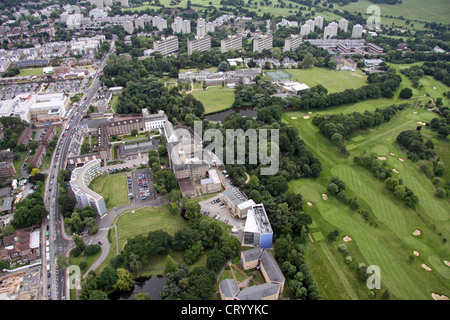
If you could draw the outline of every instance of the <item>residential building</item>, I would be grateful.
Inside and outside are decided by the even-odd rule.
[[[127,117],[115,117],[110,121],[108,121],[107,126],[107,131],[108,135],[119,135],[130,134],[132,130],[136,130],[140,132],[144,130],[144,124],[142,116],[129,116]]]
[[[24,131],[22,133],[19,138],[17,142],[17,144],[21,144],[21,143],[26,147],[29,141],[30,142],[32,138],[32,131],[31,127],[25,127]]]
[[[16,177],[17,174],[14,166],[12,162],[0,162],[0,178],[9,178]]]
[[[315,26],[321,28],[319,29],[323,29],[323,25],[324,19],[322,16],[316,16],[314,20],[315,22]]]
[[[46,150],[47,150],[47,146],[43,144],[41,144],[36,150],[34,155],[30,163],[31,167],[35,168],[39,168],[40,167],[45,156]]]
[[[258,37],[253,40],[253,52],[261,52],[264,50],[268,50],[272,49],[273,45],[273,36],[270,34],[266,34],[268,35],[262,35]]]
[[[238,35],[230,35],[226,38],[221,40],[221,51],[222,53],[226,53],[229,49],[237,50],[241,50],[242,48],[242,36]]]
[[[232,216],[239,216],[237,206],[242,203],[246,202],[248,200],[244,194],[238,189],[234,187],[226,189],[223,193],[223,201],[225,205],[231,212]]]
[[[222,185],[216,170],[212,169],[207,171],[207,174],[208,178],[202,179],[200,180],[202,194],[204,194],[216,192],[220,192],[222,189]]]
[[[132,34],[134,30],[134,25],[132,20],[129,20],[122,22],[122,26],[126,32],[129,32],[127,33]]]
[[[107,132],[108,132],[106,123],[102,123],[97,129],[97,139],[98,143],[97,150],[99,152],[101,159],[104,161],[105,165],[110,158],[109,137]]]
[[[187,42],[188,50],[188,56],[192,55],[192,52],[197,50],[201,52],[207,51],[207,50],[211,49],[211,39],[209,35],[206,35],[202,37],[195,37],[195,39],[190,40],[189,38]]]
[[[13,197],[7,197],[3,198],[3,203],[0,209],[0,214],[4,215],[12,212],[12,206],[14,199]]]
[[[295,35],[291,34],[291,36],[285,39],[285,42],[283,50],[284,52],[288,51],[292,51],[297,49],[301,44],[303,40],[302,36],[300,35]]]
[[[350,70],[348,69],[356,70],[357,66],[357,62],[353,61],[352,59],[346,58],[343,56],[334,56],[329,59],[336,62],[336,70],[346,70],[344,69]]]
[[[159,31],[161,31],[167,28],[167,20],[164,19],[159,17],[160,16],[155,16],[153,17],[152,18],[152,25],[156,27]]]
[[[103,197],[98,194],[92,190],[88,186],[94,179],[102,174],[102,171],[100,165],[101,161],[99,159],[95,159],[88,162],[82,167],[75,168],[72,172],[70,181],[70,185],[73,192],[77,201],[78,206],[82,208],[90,206],[101,216],[105,215],[107,212],[106,205]]]
[[[314,32],[315,30],[315,21],[311,19],[310,19],[306,21],[306,24],[309,25],[310,29],[310,32]]]
[[[311,30],[310,25],[305,23],[301,26],[300,35],[304,37],[308,35],[309,34]]]
[[[349,21],[345,19],[341,19],[339,22],[339,29],[344,30],[342,31],[347,32],[348,30],[348,25]]]
[[[324,39],[328,39],[337,36],[338,30],[338,25],[336,22],[332,22],[328,24],[328,26],[324,28]]]
[[[379,46],[373,43],[369,43],[368,46],[368,50],[369,54],[375,55],[379,55],[383,53],[384,49]]]
[[[46,146],[48,146],[49,143],[53,138],[56,135],[57,131],[57,126],[53,124],[48,127],[47,131],[42,139],[42,144]]]
[[[180,17],[176,17],[171,25],[171,29],[172,28],[174,33],[181,33],[186,34],[191,33],[191,28],[190,21],[185,19],[183,19]]]
[[[363,29],[364,29],[362,25],[358,24],[353,26],[352,35],[351,37],[354,38],[361,38],[362,36]]]
[[[170,36],[168,37],[161,37],[161,40],[153,42],[155,52],[156,51],[158,51],[164,56],[166,56],[179,50],[179,46],[178,37],[176,36]]]

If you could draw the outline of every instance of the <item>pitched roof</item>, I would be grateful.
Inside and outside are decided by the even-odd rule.
[[[265,283],[260,285],[256,286],[249,287],[244,289],[238,294],[237,298],[240,300],[261,300],[266,297],[276,294],[279,290],[280,289],[280,285],[279,284],[269,283]]]
[[[219,283],[220,290],[224,295],[224,296],[228,298],[235,298],[236,296],[239,292],[239,287],[235,279],[226,279]]]

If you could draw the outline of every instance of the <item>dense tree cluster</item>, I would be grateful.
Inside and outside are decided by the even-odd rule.
[[[338,114],[326,115],[319,113],[313,118],[312,123],[318,127],[321,133],[325,135],[328,138],[338,147],[342,154],[347,155],[349,154],[345,146],[345,141],[358,132],[364,130],[378,126],[383,123],[388,122],[396,113],[405,109],[409,104],[402,104],[400,105],[394,105],[381,109],[377,109],[372,113],[366,110],[363,114],[356,112],[348,114]]]
[[[26,127],[31,126],[26,122],[21,120],[17,117],[1,117],[0,122],[3,127],[4,136],[0,142],[0,150],[10,149],[14,151],[18,151],[18,152],[27,150],[25,145],[17,143],[20,136]]]
[[[403,150],[406,150],[406,154],[411,161],[425,160],[429,160],[435,157],[436,153],[434,149],[434,145],[432,141],[428,139],[425,143],[420,131],[415,130],[407,130],[402,132],[397,136],[396,140]]]
[[[29,195],[15,206],[15,210],[12,222],[11,221],[12,226],[16,229],[28,227],[34,224],[39,224],[42,220],[47,214],[47,212],[44,206],[43,197],[38,191]]]
[[[402,69],[400,72],[409,78],[413,82],[413,86],[417,87],[419,85],[418,80],[425,75],[433,76],[434,79],[440,81],[450,87],[450,63],[447,61],[432,61],[434,62],[427,61],[421,66],[415,65],[408,68]]]

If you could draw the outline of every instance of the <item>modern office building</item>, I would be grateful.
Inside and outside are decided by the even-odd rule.
[[[201,52],[207,51],[207,50],[211,49],[211,37],[208,35],[206,35],[202,37],[195,37],[195,39],[190,40],[189,38],[187,42],[188,50],[188,56],[192,55],[192,52],[197,50]]]
[[[166,56],[179,50],[179,46],[178,37],[176,36],[170,36],[168,37],[161,37],[161,40],[153,42],[155,52],[156,51],[158,51],[164,56]]]
[[[226,38],[221,40],[221,52],[224,53],[228,51],[230,49],[237,50],[241,50],[242,48],[242,36],[238,35],[230,35]]]
[[[103,197],[98,194],[92,190],[88,186],[94,179],[102,174],[102,171],[100,166],[101,162],[99,159],[95,159],[88,162],[83,166],[78,168],[75,168],[72,172],[70,181],[70,185],[73,192],[77,201],[78,206],[82,208],[90,206],[101,216],[105,215],[107,212],[106,205]]]
[[[359,24],[358,24],[354,26],[353,27],[352,34],[352,38],[361,38],[362,36],[363,26]]]
[[[292,51],[298,48],[301,44],[303,39],[301,35],[291,35],[291,36],[285,39],[285,44],[283,50],[284,52],[288,51]]]
[[[273,233],[271,226],[269,221],[263,204],[252,205],[252,209],[247,211],[247,217],[244,229],[244,234],[243,245],[249,245],[265,249],[269,249],[272,247]]]
[[[345,32],[349,31],[348,30],[348,22],[349,24],[348,20],[344,19],[341,19],[339,22],[339,28]]]
[[[273,36],[269,34],[265,35],[262,35],[258,37],[253,40],[253,52],[261,52],[264,50],[268,50],[272,49],[273,45]]]

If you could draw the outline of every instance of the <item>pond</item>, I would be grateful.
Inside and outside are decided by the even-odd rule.
[[[212,114],[206,115],[205,118],[206,119],[210,121],[220,121],[221,123],[225,123],[224,122],[226,115],[232,113],[236,113],[242,116],[247,116],[255,118],[257,117],[257,111],[252,109],[254,108],[252,107],[242,107],[238,108],[233,108],[223,111]]]
[[[159,294],[162,289],[166,279],[162,276],[153,276],[151,277],[146,277],[136,278],[134,281],[134,286],[132,291],[126,292],[113,292],[107,297],[111,300],[134,300],[134,296],[139,293],[143,293],[150,294],[153,300],[161,300]]]

